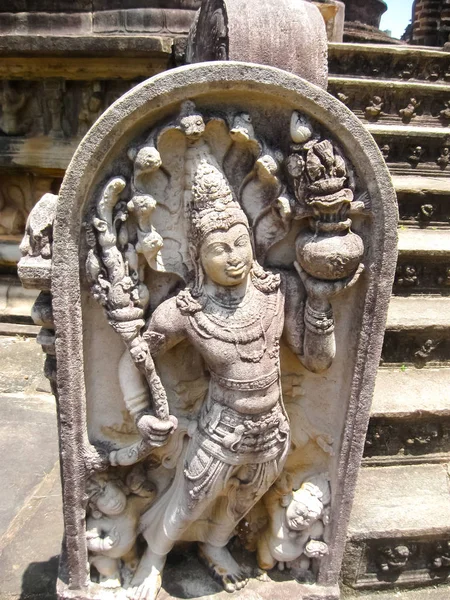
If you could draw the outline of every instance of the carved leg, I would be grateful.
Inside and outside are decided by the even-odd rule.
[[[297,581],[309,583],[314,583],[314,575],[310,570],[310,566],[311,562],[309,558],[302,554],[300,557],[290,563],[289,567],[293,576]]]
[[[122,575],[123,587],[128,587],[135,573],[139,563],[139,560],[135,548],[133,547],[128,554],[122,557],[123,566],[121,571]]]
[[[110,557],[99,555],[95,555],[90,560],[90,564],[96,568],[100,576],[99,581],[102,586],[108,588],[116,588],[121,586],[120,572],[119,567],[119,560]]]
[[[131,585],[127,592],[127,597],[131,600],[155,600],[161,588],[162,577],[162,573],[166,560],[166,556],[161,556],[156,554],[147,548],[140,562],[136,572],[132,580]]]
[[[276,561],[273,557],[268,546],[267,541],[262,535],[258,541],[257,550],[257,561],[259,568],[265,571],[270,570],[275,567]]]
[[[248,581],[248,573],[238,565],[226,548],[226,544],[231,537],[237,524],[259,500],[279,475],[280,465],[276,460],[271,462],[255,465],[245,465],[238,467],[235,471],[234,476],[229,479],[225,497],[229,500],[221,505],[221,510],[217,511],[208,536],[209,543],[200,544],[199,551],[200,557],[208,567],[215,579],[221,582],[227,592],[233,592],[243,588]],[[270,555],[267,559],[273,567]]]

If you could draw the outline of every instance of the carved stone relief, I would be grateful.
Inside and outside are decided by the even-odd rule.
[[[399,260],[396,272],[396,277],[394,283],[394,291],[396,295],[408,295],[424,293],[439,293],[445,295],[449,294],[450,278],[450,266],[448,261],[436,258],[431,263],[425,259],[412,259],[403,258]]]
[[[421,228],[434,227],[447,227],[450,220],[450,212],[445,194],[436,194],[431,197],[407,193],[409,192],[398,191],[398,197],[400,221],[403,225],[410,226],[420,226]]]
[[[428,56],[424,53],[406,57],[395,56],[395,60],[386,57],[384,52],[377,53],[373,48],[370,52],[362,52],[350,46],[337,48],[333,48],[330,54],[330,62],[329,67],[330,73],[337,75],[376,77],[382,75],[387,79],[396,79],[406,81],[415,80],[426,81],[434,83],[442,81],[446,82],[450,81],[450,71],[448,63],[448,57],[443,53],[439,59]]]
[[[414,463],[419,461],[423,462],[426,454],[426,462],[443,462],[448,460],[450,449],[450,424],[449,419],[444,417],[434,418],[417,419],[413,421],[384,418],[372,418],[370,423],[365,444],[364,463],[369,465],[384,464],[382,465]]]
[[[2,176],[0,184],[0,235],[3,239],[7,239],[12,236],[23,236],[26,221],[32,208],[43,194],[49,191],[57,191],[60,182],[54,178],[36,176],[30,173],[24,174],[5,173]]]
[[[377,123],[403,125],[447,127],[449,122],[450,112],[448,105],[448,92],[431,88],[427,91],[422,91],[420,97],[411,97],[411,90],[392,87],[384,89],[377,87],[368,89],[351,81],[341,81],[337,78],[333,78],[328,85],[329,92],[339,99],[344,95],[346,100],[344,103],[360,118],[370,123]]]
[[[419,368],[446,360],[450,357],[450,340],[445,332],[399,331],[386,331],[384,343],[383,347],[382,360],[384,364],[399,363],[409,363],[414,365]]]
[[[435,176],[446,177],[450,174],[450,171],[446,168],[447,160],[448,141],[446,136],[425,139],[426,137],[409,138],[405,136],[392,137],[374,132],[374,136],[378,144],[393,175]],[[410,142],[414,139],[414,143]]]
[[[56,138],[83,137],[102,112],[118,98],[137,83],[133,81],[72,81],[60,79],[46,79],[38,81],[16,81],[2,80],[0,91],[0,135],[29,137],[46,135]]]
[[[344,575],[344,583],[355,588],[376,588],[381,589],[393,586],[436,585],[448,581],[450,569],[449,542],[446,538],[429,541],[428,540],[401,538],[397,539],[375,540],[360,544],[352,543],[347,546],[347,555],[352,557],[352,562],[347,561],[343,571]]]
[[[63,449],[74,434],[83,451],[63,459],[68,556],[59,597],[64,598],[69,584],[84,598],[105,596],[155,600],[160,588],[167,555],[181,544],[196,542],[200,560],[227,591],[240,590],[251,580],[265,599],[273,596],[271,568],[285,568],[284,581],[295,578],[304,597],[338,598],[339,546],[347,524],[333,502],[339,488],[344,495],[355,484],[348,468],[346,426],[361,432],[349,443],[359,463],[367,423],[345,425],[348,406],[363,400],[351,395],[357,355],[364,358],[366,385],[372,388],[382,342],[382,330],[369,329],[378,351],[368,359],[359,330],[380,311],[384,320],[396,260],[394,194],[382,160],[369,136],[346,111],[343,122],[330,114],[331,97],[297,78],[276,69],[230,63],[194,66],[165,73],[161,90],[150,81],[131,91],[102,116],[83,141],[61,187],[54,230],[42,221],[38,206],[30,215],[19,273],[30,285],[39,283],[37,264],[51,260],[61,422],[74,424],[60,435]],[[361,312],[369,289],[378,286],[380,275],[387,285],[376,293],[383,303]],[[231,539],[245,558],[237,562],[230,550]],[[170,92],[170,105],[160,104],[162,89]],[[71,500],[68,492],[76,481],[80,496]],[[287,93],[285,107],[278,104],[279,89]],[[70,365],[64,356],[67,343],[72,348]],[[251,553],[255,553],[258,571],[251,571]],[[386,255],[373,252],[386,244]],[[380,220],[389,213],[390,226]],[[87,520],[75,519],[84,510]]]

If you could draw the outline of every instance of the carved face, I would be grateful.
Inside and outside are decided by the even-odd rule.
[[[127,500],[125,493],[115,484],[112,482],[107,482],[100,492],[95,496],[95,503],[99,511],[107,515],[117,515],[123,512],[126,506]]]
[[[188,138],[196,139],[202,136],[205,130],[205,124],[201,115],[193,114],[195,115],[189,115],[182,118],[180,124],[182,130]]]
[[[308,507],[304,503],[292,500],[286,509],[286,521],[289,529],[296,531],[300,531],[310,526],[319,518],[320,514]]]
[[[236,224],[227,231],[219,230],[214,231],[207,235],[201,246],[200,255],[202,265],[207,276],[214,282],[220,285],[229,287],[238,285],[244,281],[250,272],[253,260],[253,253],[249,235],[247,228],[241,224]]]

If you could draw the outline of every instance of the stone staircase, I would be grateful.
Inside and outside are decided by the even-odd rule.
[[[377,381],[365,451],[351,519],[342,573],[344,595],[350,597],[396,598],[442,600],[450,598],[450,587],[446,584],[450,571],[450,493],[448,464],[450,460],[450,226],[450,110],[450,54],[427,48],[346,44],[335,44],[330,47],[330,91],[350,108],[367,126],[378,143],[392,174],[398,197],[400,218],[398,267],[389,312],[382,358]]]

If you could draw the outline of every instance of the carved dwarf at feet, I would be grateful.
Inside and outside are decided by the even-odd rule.
[[[108,475],[98,475],[90,479],[87,486],[87,492],[89,496],[89,514],[86,525],[86,537],[87,547],[90,553],[89,560],[90,565],[98,571],[101,585],[111,588],[120,587],[129,583],[138,563],[138,559],[135,546],[140,515],[153,502],[155,495],[155,489],[138,467],[127,476],[127,487],[120,480],[108,479]]]
[[[258,566],[263,570],[270,570],[278,564],[278,569],[283,570],[286,566],[298,580],[313,581],[313,575],[310,570],[312,559],[320,559],[328,553],[328,546],[323,540],[325,526],[328,522],[327,507],[330,501],[329,483],[325,476],[319,476],[309,481],[305,481],[298,490],[293,491],[281,488],[280,484],[274,486],[264,498],[264,503],[269,514],[269,524],[258,540],[257,551]]]

